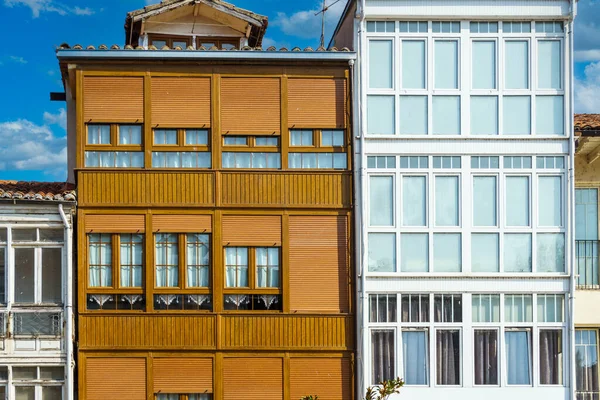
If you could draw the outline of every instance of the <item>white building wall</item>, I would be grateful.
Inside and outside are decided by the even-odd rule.
[[[429,345],[429,381],[423,386],[406,385],[395,399],[482,399],[531,398],[574,399],[573,352],[573,303],[572,205],[573,179],[569,171],[573,158],[572,135],[572,20],[575,10],[569,0],[506,0],[502,1],[466,0],[358,0],[356,31],[358,58],[355,73],[355,124],[357,128],[355,149],[357,217],[357,271],[358,309],[357,396],[362,397],[367,387],[373,384],[373,355],[372,330],[394,330],[394,376],[405,377],[401,331],[427,329],[429,341],[433,341],[439,329],[456,329],[460,331],[461,357],[461,383],[453,386],[436,384],[436,348]],[[497,227],[491,230],[501,237],[506,233],[526,232],[532,234],[532,273],[484,273],[472,271],[470,235],[484,230],[472,225],[472,178],[479,174],[497,176]],[[531,96],[531,134],[522,136],[504,135],[502,99],[498,101],[498,135],[482,136],[471,133],[471,95],[503,96],[516,95]],[[428,233],[428,268],[432,271],[434,246],[432,235],[443,232],[461,233],[462,242],[461,273],[401,272],[401,235],[408,233]],[[402,323],[401,304],[402,295],[427,294],[432,303],[438,294],[462,296],[462,322],[446,324],[434,322],[433,314],[427,323]],[[460,175],[460,225],[447,229],[433,226],[434,192],[433,180],[436,175]],[[504,227],[504,178],[516,174],[530,176],[530,227],[522,230]],[[505,332],[518,327],[531,330],[531,381],[525,385],[509,385],[508,380]],[[474,383],[474,330],[486,328],[498,330],[498,384],[479,386]],[[422,228],[403,226],[398,217],[402,204],[402,176],[427,176],[427,226]],[[400,84],[401,40],[427,40],[427,86],[421,90],[404,89]],[[433,87],[434,40],[459,39],[459,87],[455,90],[438,90]],[[504,91],[504,41],[519,38],[529,41],[529,90]],[[389,227],[374,227],[369,225],[370,199],[369,179],[370,175],[393,176],[394,225]],[[471,89],[472,69],[472,39],[494,40],[496,44],[496,89],[477,91]],[[540,331],[551,328],[562,330],[562,379],[558,385],[544,385],[540,377]],[[560,89],[537,89],[537,42],[544,39],[558,40],[561,44],[562,85]],[[559,228],[545,228],[536,225],[539,202],[545,202],[537,187],[538,176],[561,175],[561,210],[563,218]],[[393,84],[391,88],[369,88],[369,39],[393,40]],[[432,135],[432,97],[444,95],[460,96],[460,135]],[[564,271],[556,273],[537,272],[536,238],[540,233],[564,233]],[[401,113],[399,99],[407,95],[428,96],[427,135],[401,134]],[[368,232],[395,233],[396,272],[382,273],[369,270],[371,251],[368,241]],[[536,117],[543,123],[546,115],[536,112],[536,97],[544,95],[563,96],[563,135],[538,135]],[[381,119],[383,110],[369,111],[368,95],[395,96],[393,131],[382,135],[369,130],[369,118]],[[513,294],[531,295],[534,307],[531,322],[522,324],[506,321],[503,301]],[[497,295],[500,299],[500,320],[488,323],[473,322],[472,301],[477,294]],[[396,321],[370,322],[369,299],[370,294],[389,294],[397,300]],[[547,295],[559,295],[564,299],[563,319],[554,322],[543,322],[536,303]],[[477,36],[470,33],[470,20],[499,22],[500,32]],[[431,167],[433,156],[453,156],[462,158],[459,170],[437,170]],[[516,171],[503,168],[503,156],[531,156],[533,167]],[[531,32],[521,35],[504,35],[501,25],[505,21],[531,21]],[[402,156],[428,156],[429,164],[425,171],[400,168],[399,163]],[[460,21],[460,31],[455,36],[432,33],[432,21]],[[564,33],[537,35],[534,21],[564,21]],[[471,156],[499,156],[499,168],[481,170],[471,168]],[[428,21],[428,31],[412,35],[399,32],[399,21]],[[550,171],[538,170],[535,164],[538,156],[562,157],[565,166]],[[394,157],[396,164],[392,169],[368,168],[367,158],[378,155]],[[367,32],[367,21],[395,21],[394,32]],[[499,265],[503,265],[503,252],[500,246]]]

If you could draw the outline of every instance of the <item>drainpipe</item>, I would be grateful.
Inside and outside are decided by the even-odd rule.
[[[66,265],[65,263],[66,274],[63,293],[65,293],[66,300],[65,303],[65,331],[66,353],[67,368],[66,369],[66,400],[74,400],[74,368],[75,364],[73,343],[74,339],[74,327],[73,304],[72,298],[73,296],[73,283],[72,285],[73,275],[72,271],[73,263],[73,246],[72,227],[65,214],[62,204],[58,204],[58,210],[66,230],[65,240],[66,248]]]

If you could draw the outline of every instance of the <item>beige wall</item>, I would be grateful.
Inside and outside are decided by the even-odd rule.
[[[600,290],[577,290],[575,294],[575,313],[574,317],[576,326],[589,326],[593,325],[596,326],[600,325]]]
[[[576,187],[596,186],[600,186],[600,159],[595,161],[591,164],[588,164],[586,155],[575,156],[575,175]]]

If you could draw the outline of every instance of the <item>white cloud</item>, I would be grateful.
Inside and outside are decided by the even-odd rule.
[[[279,12],[272,25],[278,27],[287,35],[303,38],[319,38],[321,33],[321,24],[322,18],[321,14],[315,15],[322,9],[322,5],[318,1],[312,10],[307,10],[299,11],[289,16],[283,12]],[[325,17],[325,45],[333,32],[342,13],[346,4],[346,0],[341,0],[331,6],[326,12]],[[327,3],[332,4],[334,0],[328,0]]]
[[[288,48],[286,49],[291,50],[290,45],[289,43],[276,41],[275,40],[268,37],[264,37],[262,41],[262,48],[265,49],[269,48],[269,47],[273,46],[277,49],[279,49],[283,47]]]
[[[26,64],[27,62],[23,57],[17,56],[9,56],[8,59],[13,62],[20,64]]]
[[[600,96],[597,95],[600,93],[600,62],[596,62],[590,64],[585,67],[583,80],[575,79],[575,86],[574,94],[575,98],[575,113],[600,113]]]
[[[60,108],[58,114],[53,114],[45,111],[43,115],[44,121],[47,125],[58,125],[63,129],[66,131],[66,122],[67,118],[66,111],[64,108]]]
[[[575,61],[578,62],[583,62],[600,61],[600,49],[594,49],[590,50],[579,50],[574,52]]]
[[[32,13],[33,18],[38,18],[41,13],[56,13],[62,16],[70,14],[77,15],[91,15],[95,13],[91,8],[87,7],[83,8],[78,6],[72,7],[63,4],[52,0],[4,0],[4,5],[8,7],[23,6],[30,8]]]
[[[0,123],[0,160],[0,170],[42,170],[48,175],[62,179],[66,176],[66,164],[67,158],[66,137],[56,137],[48,125],[38,125],[28,120],[18,119],[18,120]],[[53,116],[58,119],[60,114]]]

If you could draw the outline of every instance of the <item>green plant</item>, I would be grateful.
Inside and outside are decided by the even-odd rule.
[[[365,400],[387,400],[390,395],[400,393],[400,388],[404,385],[404,381],[399,378],[388,380],[382,382],[377,386],[373,386],[368,388],[365,396]]]
[[[305,396],[300,399],[301,400],[318,400],[318,396],[314,395],[307,395],[309,396]]]

